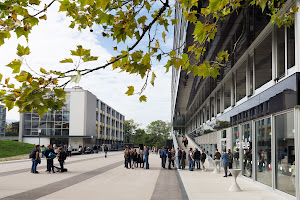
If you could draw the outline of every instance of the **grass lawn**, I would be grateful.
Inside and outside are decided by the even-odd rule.
[[[32,144],[25,143],[13,141],[5,140],[0,140],[0,158],[4,158],[14,156],[28,154],[28,157],[33,148],[34,150],[34,145]]]

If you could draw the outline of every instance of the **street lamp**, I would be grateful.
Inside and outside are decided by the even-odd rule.
[[[41,128],[38,128],[39,141],[39,146],[40,144],[40,140]]]

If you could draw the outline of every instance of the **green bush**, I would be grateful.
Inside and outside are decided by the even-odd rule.
[[[22,155],[27,154],[29,155],[32,149],[34,149],[34,145],[32,144],[25,143],[13,141],[5,140],[0,140],[0,158],[4,158],[14,156]]]

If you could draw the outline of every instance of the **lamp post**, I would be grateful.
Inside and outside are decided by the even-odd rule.
[[[39,140],[39,146],[40,144],[40,140],[41,128],[38,128],[38,132]]]

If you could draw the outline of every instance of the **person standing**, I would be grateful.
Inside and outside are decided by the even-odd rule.
[[[61,172],[64,172],[65,171],[64,166],[64,161],[66,160],[67,156],[67,154],[61,146],[60,148],[59,146],[58,151],[57,157],[60,164],[60,168]]]
[[[182,169],[181,168],[181,162],[182,156],[182,152],[180,148],[181,147],[177,148],[177,152],[178,166],[178,170]]]
[[[45,153],[45,146],[43,144],[41,147],[41,158],[43,158]]]
[[[233,154],[232,154],[230,149],[228,149],[229,160],[229,164],[228,165],[229,169],[232,169],[233,159]],[[232,176],[231,171],[228,176]]]
[[[193,151],[191,147],[188,153],[189,168],[189,171],[193,171],[193,160],[194,162],[193,155]]]
[[[221,155],[221,154],[218,150],[217,148],[216,151],[214,155],[214,159],[220,161]],[[219,172],[220,170],[220,162],[219,164]]]
[[[201,160],[202,170],[206,170],[204,164],[205,164],[206,156],[206,155],[203,149],[202,148]]]
[[[160,156],[162,160],[162,168],[165,168],[166,160],[167,152],[164,146],[163,147],[160,152]]]
[[[40,173],[36,170],[37,168],[37,166],[40,162],[39,152],[40,146],[38,145],[36,145],[34,150],[31,152],[32,156],[31,155],[32,161],[31,173]]]
[[[73,148],[70,143],[67,150],[68,154],[68,156],[71,157],[72,152]]]
[[[142,163],[143,165],[143,169],[144,167],[144,153],[142,149],[141,148],[140,146],[139,148],[139,152],[138,150],[139,157],[139,161],[138,161],[140,164],[140,168],[142,168]]]
[[[181,165],[182,169],[185,169],[186,159],[186,154],[185,150],[182,150],[182,154]]]
[[[201,157],[200,150],[199,152],[197,148],[195,148],[194,155],[195,162],[198,170],[199,168],[201,171],[200,160],[200,155]]]
[[[133,147],[131,147],[130,152],[130,162],[131,160],[130,164],[131,168],[134,168],[134,163],[133,159],[134,155],[134,151]]]
[[[50,143],[47,147],[46,152],[45,150],[45,155],[47,162],[47,170],[50,175],[51,169],[53,174],[54,172],[55,174],[54,170],[53,159],[56,157],[53,149],[52,148],[51,144]]]
[[[170,149],[169,149],[167,154],[168,160],[168,169],[171,170],[172,157],[172,153]]]
[[[134,168],[137,163],[138,158],[136,157],[138,157],[137,154],[136,149],[134,149],[132,155],[133,153],[133,162],[132,169],[134,169]]]
[[[226,149],[224,149],[223,154],[221,157],[222,158],[223,164],[225,175],[224,177],[227,177],[227,173],[229,162],[229,156],[227,152],[226,154]]]
[[[104,146],[105,158],[107,158],[108,147],[106,145]]]
[[[145,145],[144,147],[144,152],[145,162],[146,168],[144,169],[149,169],[149,150]]]
[[[174,148],[174,145],[170,151],[171,151],[171,157],[172,155],[171,160],[172,166],[175,167],[175,156],[176,152]]]

